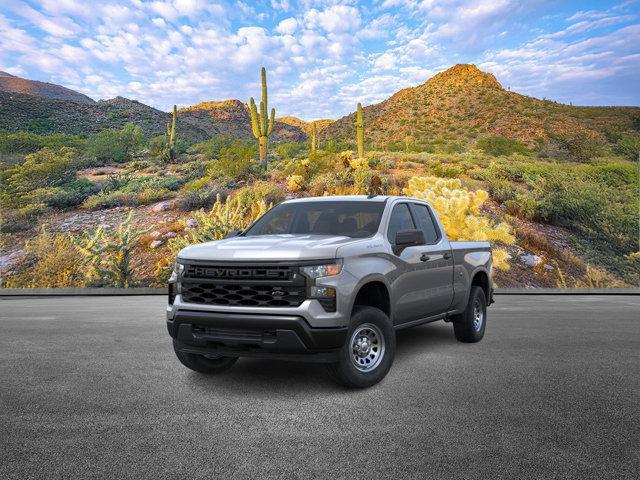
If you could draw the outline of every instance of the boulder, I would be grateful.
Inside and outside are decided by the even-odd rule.
[[[174,202],[170,200],[166,200],[168,201],[163,201],[156,204],[152,207],[152,211],[155,212],[163,212],[169,210],[171,210],[174,206]]]
[[[535,267],[541,263],[543,259],[539,256],[532,254],[528,254],[526,255],[522,255],[520,258],[521,261],[527,265],[531,267]]]

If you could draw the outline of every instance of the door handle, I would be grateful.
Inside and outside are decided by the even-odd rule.
[[[452,254],[449,252],[447,252],[443,254],[443,258],[447,260],[452,258]]]
[[[429,260],[430,258],[430,256],[426,253],[422,253],[420,257],[420,260],[423,262],[425,262]]]

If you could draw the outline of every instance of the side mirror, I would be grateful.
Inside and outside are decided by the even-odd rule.
[[[230,238],[238,236],[242,233],[242,230],[233,230],[229,232],[228,232],[225,238]]]
[[[393,249],[395,254],[398,255],[406,248],[411,246],[424,245],[425,243],[424,234],[422,230],[412,229],[407,230],[401,230],[396,233],[395,244]]]

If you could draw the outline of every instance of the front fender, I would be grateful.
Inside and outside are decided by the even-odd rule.
[[[390,274],[397,268],[389,260],[385,258],[385,254],[372,254],[352,259],[345,263],[345,269],[354,281],[350,288],[349,301],[346,305],[349,313],[352,312],[358,292],[367,284],[374,282],[379,282],[385,287],[389,295],[390,302],[391,316],[393,315],[393,300],[390,278]]]

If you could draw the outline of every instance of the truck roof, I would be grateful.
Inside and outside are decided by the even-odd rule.
[[[288,199],[282,203],[303,202],[326,201],[360,201],[383,202],[391,198],[397,198],[393,196],[383,195],[378,195],[371,197],[364,195],[345,195],[343,196],[327,196],[311,197],[307,197]]]

